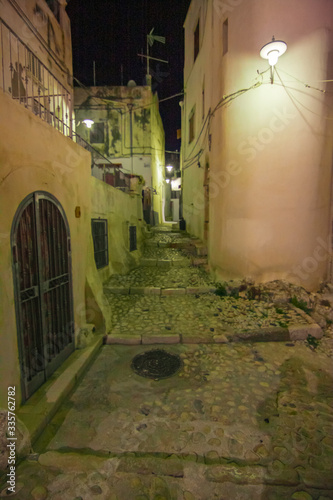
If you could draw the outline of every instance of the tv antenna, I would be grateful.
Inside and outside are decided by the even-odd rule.
[[[157,41],[163,44],[165,44],[166,39],[162,36],[159,36],[154,34],[154,27],[147,36],[147,55],[141,54],[136,54],[139,56],[147,59],[147,75],[150,75],[150,60],[154,60],[160,62],[168,64],[168,61],[161,59],[155,58],[149,55],[149,46],[152,47],[154,43],[154,41]]]

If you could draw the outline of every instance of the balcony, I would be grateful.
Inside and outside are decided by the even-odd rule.
[[[73,130],[74,116],[73,118],[71,87],[68,91],[61,83],[10,27],[0,18],[0,88],[13,99],[64,135],[70,138],[91,153],[92,175],[117,188],[124,192],[131,193],[137,192],[138,180],[133,179],[138,176],[131,176],[122,173],[120,169],[115,167],[111,162],[92,146],[77,134]],[[99,176],[100,164],[103,164],[103,173]]]
[[[5,93],[9,95],[18,102],[65,135],[72,137],[72,126],[73,120],[72,115],[71,92],[66,89],[50,71],[24,43],[2,19],[0,19],[0,38],[1,42],[0,51],[1,62],[0,67],[0,85]]]

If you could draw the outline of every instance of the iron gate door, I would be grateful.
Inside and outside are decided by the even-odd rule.
[[[12,231],[12,245],[16,311],[23,400],[28,399],[47,378],[52,374],[74,349],[74,329],[72,299],[70,236],[66,216],[60,204],[52,195],[42,192],[35,192],[27,197],[21,204],[14,219]]]

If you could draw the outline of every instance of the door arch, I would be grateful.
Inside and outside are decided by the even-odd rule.
[[[32,193],[23,200],[16,213],[12,224],[11,241],[17,329],[21,376],[22,396],[23,402],[32,395],[74,350],[74,332],[71,263],[71,252],[69,227],[64,210],[56,198],[48,193],[40,191]]]

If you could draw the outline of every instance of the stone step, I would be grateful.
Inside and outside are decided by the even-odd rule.
[[[195,267],[197,267],[202,266],[206,268],[208,265],[208,261],[207,257],[194,257],[194,255],[191,259],[191,265]]]
[[[210,329],[205,332],[195,333],[197,332],[170,333],[170,330],[164,330],[159,333],[154,330],[152,333],[132,334],[131,335],[117,332],[105,335],[104,339],[104,343],[108,345],[116,344],[125,345],[136,345],[175,344],[223,344],[233,342],[282,342],[300,340],[306,340],[310,335],[320,339],[323,334],[321,328],[317,325],[293,324],[295,325],[289,325],[287,329],[282,327],[258,328],[248,331],[241,329],[237,329],[233,330],[229,327],[216,329],[212,333]]]
[[[190,240],[186,238],[182,241],[170,242],[161,242],[153,240],[146,240],[145,245],[146,246],[152,248],[150,247],[161,248],[178,248],[180,249],[187,248],[190,242]]]
[[[204,244],[200,242],[201,243],[195,244],[196,251],[196,255],[201,257],[202,256],[207,256],[208,254],[207,246]]]
[[[214,287],[205,286],[193,287],[172,287],[168,288],[152,287],[141,287],[137,286],[129,287],[118,287],[105,285],[104,288],[105,292],[110,294],[125,295],[163,295],[172,295],[199,294],[214,293],[217,289]]]
[[[141,259],[140,263],[140,267],[188,267],[192,265],[194,265],[191,261],[191,260],[185,257],[178,259],[163,259],[145,258]]]
[[[329,470],[319,470],[311,467],[295,469],[278,461],[275,468],[266,463],[247,446],[247,457],[240,466],[234,459],[234,454],[230,453],[230,463],[226,463],[225,457],[213,450],[200,453],[185,453],[181,451],[183,444],[180,440],[178,452],[164,456],[156,453],[102,453],[98,455],[91,453],[79,453],[77,449],[62,451],[47,451],[39,455],[34,459],[29,459],[19,469],[21,481],[16,486],[16,494],[21,498],[46,498],[49,491],[66,491],[68,498],[82,498],[77,496],[78,491],[90,491],[91,497],[101,497],[113,499],[149,498],[142,494],[142,490],[157,492],[154,498],[180,498],[188,500],[199,498],[227,498],[231,499],[242,498],[283,498],[294,499],[331,498],[333,480]],[[38,486],[30,480],[34,476],[39,478]],[[244,448],[243,443],[231,438],[239,447]],[[200,432],[194,435],[199,440]],[[11,496],[4,492],[1,496]],[[104,481],[107,473],[108,481]]]

